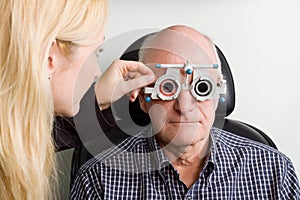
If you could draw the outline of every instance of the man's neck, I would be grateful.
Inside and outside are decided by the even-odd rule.
[[[170,145],[164,146],[167,148],[163,148],[163,151],[166,156],[172,163],[175,168],[178,172],[180,176],[181,181],[185,183],[188,188],[198,179],[199,175],[203,168],[205,164],[206,158],[211,148],[210,136],[203,140],[191,145],[183,147],[182,146],[178,147],[179,146]]]

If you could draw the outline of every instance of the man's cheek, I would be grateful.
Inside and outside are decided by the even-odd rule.
[[[156,134],[161,131],[161,130],[164,126],[167,120],[167,112],[165,108],[159,104],[153,104],[149,109],[149,115],[151,119],[153,127],[154,133],[155,134]]]

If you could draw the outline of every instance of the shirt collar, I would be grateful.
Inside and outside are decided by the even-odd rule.
[[[217,144],[216,146],[217,140],[217,134],[215,132],[215,128],[213,127],[210,131],[210,143],[211,147],[209,159],[208,161],[214,164],[215,166],[216,162],[216,158]]]
[[[217,144],[220,139],[219,138],[219,133],[218,135],[219,130],[218,128],[212,127],[210,131],[211,142],[211,146],[210,155],[208,157],[207,164],[208,168],[207,168],[210,173],[216,170],[218,170],[218,161],[217,163],[218,157],[218,146]],[[219,170],[221,170],[220,168]],[[208,164],[209,163],[211,164]]]
[[[206,159],[204,167],[202,171],[204,171],[205,172],[207,176],[211,174],[216,167],[216,149],[217,151],[216,144],[216,139],[213,128],[212,128],[210,132],[210,150],[208,155]]]
[[[152,154],[153,158],[154,161],[157,169],[160,169],[165,167],[166,166],[171,164],[170,162],[163,152],[155,137],[155,135],[153,135],[153,130],[151,126],[148,131],[148,139],[149,149]]]

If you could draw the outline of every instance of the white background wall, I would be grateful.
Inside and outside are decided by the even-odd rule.
[[[300,73],[300,65],[299,61],[300,53],[300,1],[294,0],[190,0],[109,0],[110,9],[109,20],[106,32],[106,38],[110,38],[124,32],[144,28],[163,28],[176,24],[183,24],[191,26],[210,37],[223,51],[231,67],[236,86],[236,107],[230,118],[241,120],[251,124],[265,131],[274,141],[280,150],[291,158],[296,168],[298,177],[300,176],[300,87],[299,79]]]

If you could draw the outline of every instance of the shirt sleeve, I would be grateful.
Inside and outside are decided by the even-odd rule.
[[[299,183],[293,164],[290,162],[288,162],[288,163],[285,170],[285,175],[283,178],[283,183],[282,187],[280,191],[280,199],[291,199],[300,200],[300,192]]]
[[[61,151],[82,145],[80,138],[76,129],[73,117],[68,117],[56,116],[54,120],[53,130],[52,133],[53,139],[55,143],[56,151]]]

